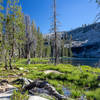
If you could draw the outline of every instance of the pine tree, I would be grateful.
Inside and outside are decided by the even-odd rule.
[[[71,46],[72,48],[72,35],[70,35],[69,44],[69,57],[72,57],[73,56]]]
[[[37,35],[37,48],[36,49],[37,53],[37,57],[42,57],[43,55],[43,51],[44,45],[43,47],[44,43],[42,33],[40,32],[40,28],[38,26]]]
[[[62,39],[61,42],[61,57],[65,56],[64,55],[64,39]]]
[[[96,2],[99,6],[100,4],[100,0],[96,0]]]
[[[20,16],[18,12],[19,12],[20,7],[19,4],[19,0],[8,0],[7,4],[7,8],[6,23],[6,40],[9,48],[6,48],[9,50],[7,50],[9,53],[9,66],[11,70],[12,68],[12,61],[15,55],[16,49],[16,35],[17,37],[16,33],[17,34],[19,30],[18,23],[19,23],[18,20],[19,16]]]
[[[31,27],[32,31],[33,43],[31,47],[31,53],[32,57],[36,57],[36,53],[37,43],[37,31],[36,26],[33,20],[32,22],[32,26],[31,24],[32,29]]]
[[[2,12],[4,9],[3,5],[1,4],[3,4],[3,0],[0,0],[0,56],[1,54],[2,49],[1,51],[2,47],[2,34],[3,24],[4,14]]]
[[[25,51],[27,60],[27,64],[30,64],[30,60],[31,56],[30,57],[31,53],[30,55],[31,42],[31,26],[30,22],[31,24],[30,20],[30,16],[25,16],[25,30],[26,34],[25,32],[26,36],[26,44]]]
[[[67,57],[68,57],[68,48],[66,46],[64,49],[64,56]]]
[[[23,16],[21,5],[18,9],[17,13],[17,17],[16,21],[17,31],[18,29],[16,36],[15,34],[16,40],[16,42],[19,54],[19,58],[21,58],[22,52],[21,54],[21,49],[24,49],[25,41],[26,41],[25,30],[24,18],[24,14]]]
[[[51,53],[51,48],[50,41],[47,36],[44,40],[44,51],[43,49],[44,53],[43,51],[43,57],[47,57],[46,58],[50,57]]]
[[[66,56],[64,57],[68,57],[68,48],[66,47],[65,46],[66,41],[68,41],[66,35],[65,38],[62,38],[61,43],[61,57]]]

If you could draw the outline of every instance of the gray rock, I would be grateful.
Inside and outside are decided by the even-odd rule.
[[[49,100],[44,98],[43,98],[39,96],[31,96],[30,95],[29,100]]]
[[[10,100],[10,98],[13,94],[13,91],[18,89],[14,87],[13,86],[8,84],[9,88],[8,91],[1,93],[0,94],[0,100]]]

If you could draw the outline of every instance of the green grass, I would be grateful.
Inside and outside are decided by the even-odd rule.
[[[80,97],[81,95],[86,94],[88,100],[93,100],[95,98],[100,98],[98,94],[100,93],[100,89],[99,89],[98,85],[100,82],[100,80],[97,80],[97,79],[100,74],[100,68],[95,68],[88,66],[74,66],[67,64],[60,64],[56,66],[55,66],[52,64],[32,64],[32,63],[29,65],[26,64],[27,60],[25,59],[19,59],[21,60],[16,60],[16,63],[13,63],[13,66],[15,66],[20,69],[21,68],[23,68],[23,70],[19,70],[15,69],[13,71],[9,70],[7,71],[2,67],[0,67],[0,76],[3,76],[1,75],[8,77],[10,75],[19,75],[21,77],[25,77],[34,80],[40,78],[38,79],[42,79],[46,80],[56,88],[59,93],[64,94],[62,90],[62,88],[63,86],[69,88],[72,94],[71,97],[72,98],[76,99]],[[63,74],[51,73],[46,75],[46,74],[43,72],[47,70],[53,70],[61,72]],[[41,59],[39,62],[39,59],[37,58],[35,59],[31,59],[31,62],[37,62],[35,63],[40,62],[42,61],[46,63],[48,62],[48,59]],[[89,90],[88,91],[88,92],[85,91]],[[96,99],[99,100],[100,100],[100,99]]]

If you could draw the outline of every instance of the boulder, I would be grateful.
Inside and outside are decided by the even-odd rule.
[[[44,98],[43,98],[39,96],[31,96],[30,95],[29,100],[49,100]]]
[[[0,96],[0,100],[10,100],[10,98],[13,94],[13,91],[18,89],[13,86],[9,84],[6,84],[1,86],[0,84],[0,93],[1,91]]]

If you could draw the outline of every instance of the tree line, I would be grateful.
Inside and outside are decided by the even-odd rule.
[[[54,41],[55,41],[54,38],[49,38],[48,36],[44,38],[43,34],[41,32],[39,26],[38,29],[36,25],[33,20],[31,23],[30,16],[24,15],[22,8],[19,3],[19,0],[7,0],[7,2],[6,13],[3,12],[4,8],[3,4],[3,0],[0,0],[0,54],[1,52],[0,60],[4,62],[5,66],[5,69],[9,69],[8,68],[12,69],[12,62],[17,58],[27,58],[27,63],[30,64],[30,58],[34,58],[37,57],[41,58],[43,57],[47,58],[51,57],[55,57]],[[65,47],[65,42],[73,41],[71,35],[70,38],[66,36],[62,38],[60,37],[58,42],[57,43],[59,47],[58,49],[59,53],[59,57],[68,56],[72,56],[71,46],[71,42],[68,44],[70,44],[69,48]]]

